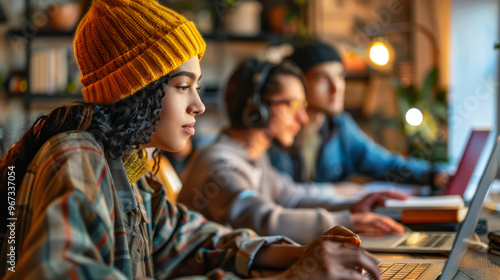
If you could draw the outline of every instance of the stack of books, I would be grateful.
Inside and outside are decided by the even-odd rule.
[[[69,54],[66,47],[54,47],[50,48],[45,48],[34,50],[31,59],[31,74],[30,76],[31,90],[33,94],[43,94],[52,95],[60,92],[64,92],[68,83],[68,60]]]
[[[489,240],[490,240],[489,244],[488,253],[489,253],[500,256],[500,232],[490,232],[488,235]]]
[[[435,223],[454,223],[463,221],[467,213],[468,208],[464,206],[464,202],[461,196],[457,195],[447,195],[443,196],[411,197],[407,200],[398,200],[390,199],[386,200],[385,205],[386,208],[401,209],[401,216],[400,221],[404,224]]]

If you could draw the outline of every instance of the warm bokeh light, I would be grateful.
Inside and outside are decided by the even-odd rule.
[[[412,108],[408,110],[405,117],[406,117],[406,121],[409,122],[407,123],[413,126],[419,126],[422,122],[423,118],[423,114],[422,113],[419,109],[413,108]]]
[[[372,45],[369,52],[370,58],[375,64],[380,65],[386,65],[389,61],[389,51],[386,45],[380,42],[377,42]]]

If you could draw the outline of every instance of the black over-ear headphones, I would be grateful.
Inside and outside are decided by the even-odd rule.
[[[261,97],[263,88],[268,78],[270,72],[275,65],[272,63],[267,62],[263,62],[258,66],[257,71],[253,74],[252,79],[253,86],[252,95],[247,99],[247,104],[243,112],[243,123],[249,128],[261,128],[266,127],[269,122],[270,118],[270,114],[269,107],[266,103],[262,102]]]

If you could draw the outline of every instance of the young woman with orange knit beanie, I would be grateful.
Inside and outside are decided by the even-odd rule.
[[[0,164],[1,197],[9,202],[1,206],[2,219],[7,222],[3,228],[0,273],[1,279],[167,279],[197,275],[196,279],[236,279],[257,276],[261,268],[271,268],[285,271],[265,279],[294,279],[305,275],[310,279],[363,279],[357,269],[363,267],[379,279],[375,260],[360,249],[333,242],[338,241],[354,244],[359,241],[355,235],[341,227],[333,228],[307,246],[298,246],[283,236],[258,237],[251,230],[232,230],[206,220],[199,214],[188,211],[183,205],[174,205],[165,198],[165,191],[148,168],[144,148],[153,147],[173,152],[181,149],[194,131],[195,116],[204,112],[204,107],[197,93],[197,85],[201,75],[199,61],[205,52],[205,43],[192,22],[152,0],[96,0],[78,26],[74,40],[75,53],[81,72],[85,102],[64,106],[38,118],[22,137],[2,158]]]

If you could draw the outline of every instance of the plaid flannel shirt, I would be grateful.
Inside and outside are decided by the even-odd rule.
[[[262,238],[256,237],[254,231],[243,229],[234,231],[212,222],[208,222],[199,214],[189,211],[181,204],[175,205],[168,201],[162,185],[150,174],[144,176],[131,186],[128,182],[122,161],[105,158],[102,148],[88,132],[67,132],[54,136],[41,148],[29,166],[16,195],[16,212],[15,245],[3,243],[1,255],[0,276],[6,279],[170,279],[178,277],[185,279],[234,279],[249,276],[253,258],[261,247],[274,242],[291,242],[280,236]],[[12,245],[16,248],[14,272],[9,271],[8,256]]]

